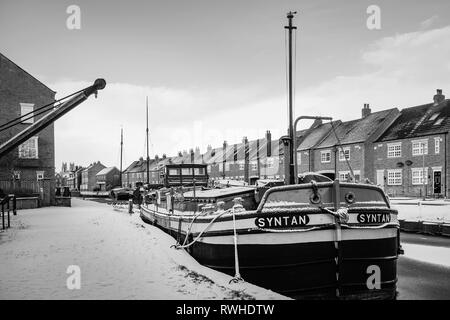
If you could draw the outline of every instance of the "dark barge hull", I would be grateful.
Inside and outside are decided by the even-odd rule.
[[[245,281],[296,299],[395,299],[396,295],[398,246],[397,228],[390,228],[390,237],[378,239],[354,240],[341,240],[337,250],[333,241],[326,241],[301,243],[263,244],[239,244],[238,248],[239,256],[240,274]],[[201,264],[229,275],[235,276],[234,245],[203,242],[198,241],[186,250]],[[370,274],[367,269],[373,265],[378,266],[381,271],[380,289],[368,290],[367,283]],[[141,214],[142,221],[155,225],[182,243],[185,235],[149,219],[147,215]],[[339,254],[341,263],[336,264]],[[204,238],[210,238],[214,243],[214,236]],[[239,232],[239,237],[243,237],[243,233]],[[335,232],[331,228],[328,232]]]
[[[234,207],[226,210],[194,214],[176,210],[170,213],[164,208],[153,205],[141,207],[141,218],[146,222],[157,226],[174,237],[181,244],[187,235],[187,243],[193,243],[186,249],[200,264],[230,275],[235,276],[235,254],[234,231],[237,235],[237,246],[240,274],[245,281],[296,299],[396,299],[397,263],[399,248],[399,225],[396,210],[390,208],[389,202],[382,190],[374,186],[335,182],[331,183],[319,183],[313,188],[309,185],[296,185],[270,188],[265,194],[257,209],[236,211]],[[340,210],[328,208],[345,208],[344,219],[336,213]]]

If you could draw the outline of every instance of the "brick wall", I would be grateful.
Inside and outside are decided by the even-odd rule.
[[[33,103],[35,109],[48,103],[54,100],[55,93],[5,57],[0,54],[0,125],[21,115],[21,108],[20,103]],[[13,171],[20,171],[21,180],[37,181],[37,171],[44,171],[44,178],[50,180],[51,187],[49,189],[50,194],[44,197],[50,201],[42,205],[50,205],[54,203],[55,167],[54,127],[53,124],[37,134],[38,138],[38,159],[19,159],[18,154],[18,148],[16,148],[8,154],[0,159],[0,180],[10,180],[12,176]],[[3,143],[30,125],[28,124],[19,124],[5,131],[0,132],[0,143]],[[34,117],[35,122],[44,115]]]
[[[387,193],[396,196],[422,196],[424,188],[423,184],[413,184],[412,177],[412,173],[413,169],[421,169],[424,165],[427,170],[428,182],[425,184],[427,196],[434,196],[434,172],[441,170],[441,195],[448,195],[449,189],[448,185],[449,177],[449,173],[445,171],[448,166],[449,143],[446,133],[439,135],[433,135],[429,136],[375,143],[373,147],[375,156],[374,165],[374,170],[383,170],[384,176],[384,181],[382,185]],[[428,141],[428,154],[423,155],[412,155],[412,142],[415,140],[423,140]],[[402,174],[402,185],[389,185],[388,180],[388,170],[395,170],[393,169],[401,170]],[[396,157],[388,158],[387,154],[388,150],[388,144],[401,143],[401,157]],[[435,153],[435,139],[438,139],[440,144],[439,153]],[[447,160],[447,166],[445,166],[445,160]]]

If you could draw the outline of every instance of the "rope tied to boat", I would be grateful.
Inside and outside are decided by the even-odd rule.
[[[234,245],[235,267],[235,275],[233,279],[231,279],[229,283],[235,283],[244,282],[244,281],[240,274],[239,265],[238,248],[237,237],[236,224],[235,215],[236,211],[240,212],[245,210],[242,205],[242,198],[236,198],[233,200],[235,204],[232,208],[233,222],[234,238],[233,236],[234,241]]]

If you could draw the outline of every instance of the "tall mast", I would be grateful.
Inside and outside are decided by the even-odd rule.
[[[146,135],[147,153],[146,169],[147,177],[146,181],[147,183],[147,187],[149,184],[149,160],[150,162],[149,153],[149,136],[148,117],[148,95],[146,98]]]
[[[122,186],[122,171],[123,149],[123,128],[121,128],[121,135],[120,152],[120,186]]]
[[[295,135],[293,123],[293,93],[292,76],[293,72],[292,67],[292,30],[297,29],[296,27],[292,25],[292,20],[297,12],[290,11],[287,15],[288,21],[288,26],[285,26],[285,29],[288,29],[288,55],[289,59],[288,74],[288,82],[289,116],[289,181],[288,179],[289,184],[294,184],[296,180],[295,174],[294,161],[294,156],[295,146],[293,145],[294,141],[294,135]]]

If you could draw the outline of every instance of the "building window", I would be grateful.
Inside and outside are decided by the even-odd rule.
[[[13,178],[16,180],[20,180],[20,171],[13,171]]]
[[[339,161],[343,161],[347,160],[345,159],[350,160],[350,148],[343,148],[343,151],[342,148],[340,148],[339,153]]]
[[[361,174],[360,170],[355,170],[353,171],[354,175],[355,182],[360,182],[361,178]]]
[[[301,156],[302,152],[297,152],[297,165],[301,165]]]
[[[349,181],[350,173],[349,171],[339,171],[339,180],[342,181]]]
[[[240,161],[239,164],[239,170],[244,170],[245,169],[245,165],[244,162]]]
[[[415,185],[421,185],[426,184],[428,183],[427,178],[427,176],[428,168],[412,168],[412,184]],[[425,182],[424,180],[425,178]]]
[[[33,137],[28,140],[20,145],[19,146],[19,158],[24,159],[38,159],[38,137]]]
[[[23,120],[22,123],[29,124],[35,123],[34,122],[34,114],[32,113],[26,116],[24,115],[34,111],[34,104],[26,103],[20,103],[21,109],[21,115],[22,117],[25,116],[26,117],[23,118],[27,120]]]
[[[275,162],[273,157],[268,157],[267,160],[267,168],[273,168],[274,166],[274,164]]]
[[[397,143],[392,143],[387,145],[387,156],[388,158],[392,158],[401,157],[401,142]]]
[[[325,151],[321,151],[321,163],[327,163],[331,162],[331,151],[329,150]]]
[[[415,140],[417,141],[412,141],[412,154],[413,156],[424,155],[428,154],[428,140]]]
[[[257,162],[252,162],[251,165],[251,169],[253,170],[257,170],[258,169],[258,165]]]
[[[439,154],[440,152],[440,138],[435,138],[435,154]]]
[[[37,180],[40,181],[38,180],[43,180],[44,178],[44,171],[36,171]]]
[[[395,169],[393,170],[387,170],[387,184],[390,185],[402,185],[402,170],[400,169]]]

